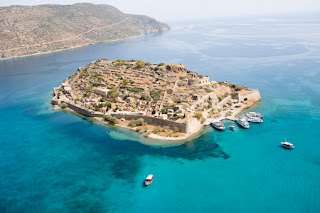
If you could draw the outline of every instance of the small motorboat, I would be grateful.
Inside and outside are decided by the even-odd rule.
[[[230,124],[229,129],[230,129],[234,131],[235,130],[235,126],[231,125]]]
[[[212,122],[211,125],[212,126],[216,129],[219,130],[224,130],[225,128],[224,124],[220,122]]]
[[[281,142],[281,146],[284,148],[289,149],[293,149],[294,147],[295,146],[291,143],[286,141],[286,140],[285,138],[285,142]]]
[[[152,183],[153,179],[153,175],[151,174],[149,174],[146,179],[144,183],[145,185],[146,186],[147,186]]]

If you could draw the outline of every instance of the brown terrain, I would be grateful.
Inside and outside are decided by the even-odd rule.
[[[154,19],[146,16],[124,14],[114,7],[107,5],[86,4],[62,5],[19,6],[0,7],[0,60],[5,59],[30,55],[39,54],[67,49],[93,44],[137,37],[152,32],[169,30],[169,26]]]

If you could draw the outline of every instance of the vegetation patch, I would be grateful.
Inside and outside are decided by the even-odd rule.
[[[107,121],[112,124],[115,125],[113,124],[118,124],[119,123],[118,119],[117,119],[114,117],[110,115],[104,115],[103,117],[105,121]]]
[[[154,89],[150,91],[150,95],[154,101],[158,101],[160,98],[161,90],[158,90]]]

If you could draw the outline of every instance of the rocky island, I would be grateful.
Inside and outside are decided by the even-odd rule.
[[[72,76],[67,79],[58,87],[54,88],[54,95],[52,102],[55,109],[66,109],[95,119],[104,123],[132,129],[154,139],[173,140],[183,140],[200,131],[204,125],[210,124],[213,120],[234,119],[243,110],[251,106],[261,98],[258,90],[232,84],[227,81],[210,81],[208,76],[201,75],[188,69],[183,64],[167,64],[163,63],[153,64],[139,60],[119,60],[98,59],[84,67],[80,67]]]
[[[0,7],[0,60],[12,58],[46,53],[68,49],[93,44],[118,40],[138,37],[148,33],[153,32],[169,30],[169,26],[154,19],[143,15],[132,15],[123,13],[114,7],[109,5],[98,5],[86,3],[81,3],[72,5],[50,5],[28,6],[20,6]]]

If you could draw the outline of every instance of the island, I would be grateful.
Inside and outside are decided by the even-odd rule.
[[[153,64],[139,60],[118,60],[99,59],[79,69],[59,86],[54,88],[54,95],[52,102],[54,109],[65,109],[95,119],[103,123],[131,129],[145,135],[150,138],[164,140],[183,140],[199,132],[204,125],[208,125],[213,121],[227,119],[235,120],[237,115],[261,99],[258,89],[253,89],[229,83],[228,81],[211,81],[208,76],[202,75],[187,69],[183,64],[167,64],[163,63]]]
[[[47,53],[69,49],[98,43],[107,42],[138,37],[149,33],[170,30],[169,26],[154,19],[143,15],[133,15],[123,13],[114,7],[109,5],[100,5],[85,3],[79,3],[71,5],[49,5],[27,6],[20,6],[0,7],[0,60]]]

